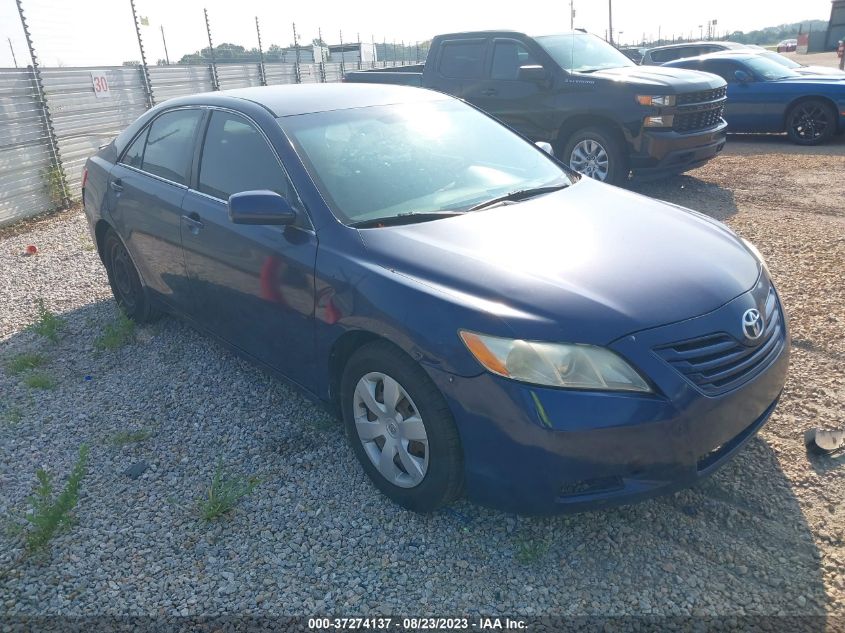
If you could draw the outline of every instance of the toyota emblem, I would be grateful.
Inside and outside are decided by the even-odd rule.
[[[745,337],[752,341],[759,339],[762,335],[764,331],[764,322],[761,314],[757,308],[748,309],[743,315],[742,320],[742,326]]]

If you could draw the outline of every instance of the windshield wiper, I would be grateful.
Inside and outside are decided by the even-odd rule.
[[[551,185],[539,187],[529,188],[513,191],[509,193],[486,201],[470,207],[467,211],[474,211],[486,208],[509,201],[517,201],[522,200],[548,193],[551,193],[568,187],[570,183]]]
[[[354,228],[368,228],[406,224],[418,223],[448,217],[453,217],[465,213],[462,211],[430,211],[422,212],[412,211],[401,213],[396,215],[363,220],[348,225]]]

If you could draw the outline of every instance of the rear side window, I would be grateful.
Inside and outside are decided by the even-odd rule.
[[[514,80],[518,79],[520,66],[531,65],[537,65],[538,63],[524,45],[514,40],[495,41],[491,73],[491,78],[497,80]]]
[[[155,119],[149,128],[143,155],[142,170],[180,184],[186,184],[197,131],[202,114],[200,110],[176,110],[162,115]]]
[[[140,169],[142,166],[144,149],[149,128],[147,126],[143,131],[130,146],[125,153],[121,162],[127,165]]]
[[[261,133],[248,120],[235,114],[221,111],[213,111],[204,142],[200,166],[198,189],[204,193],[225,200],[235,193],[254,190],[272,190],[284,196],[294,206],[298,206],[296,195],[274,153]]]
[[[485,40],[467,40],[460,41],[445,42],[442,47],[439,70],[442,75],[452,78],[482,78],[484,64]]]
[[[739,83],[735,75],[736,71],[740,69],[739,66],[731,62],[724,60],[710,60],[701,65],[700,70],[721,76],[727,83]]]
[[[683,48],[667,49],[660,51],[654,51],[651,56],[654,62],[663,63],[683,58],[697,56],[699,53],[697,47],[687,47]]]

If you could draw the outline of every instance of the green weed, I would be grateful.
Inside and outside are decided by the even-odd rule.
[[[207,498],[199,501],[199,510],[202,517],[205,521],[210,521],[230,511],[241,498],[251,493],[258,484],[258,479],[254,477],[246,478],[235,475],[228,475],[223,472],[222,462],[220,462],[215,471]]]

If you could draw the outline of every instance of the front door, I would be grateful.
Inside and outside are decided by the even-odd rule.
[[[311,229],[305,212],[276,154],[265,137],[253,122],[238,114],[216,109],[211,114],[202,148],[196,188],[186,194],[182,207],[182,239],[187,270],[194,299],[194,319],[217,335],[304,386],[314,387],[314,271],[318,240]],[[227,202],[232,193],[261,189],[272,190],[286,197],[300,213],[301,222],[289,227],[236,225],[229,220]]]
[[[182,202],[186,193],[193,152],[203,113],[197,109],[177,109],[160,114],[135,139],[112,170],[109,183],[108,206],[117,232],[124,237],[128,249],[145,284],[158,298],[176,309],[188,311],[190,302],[180,236],[180,222]]]

